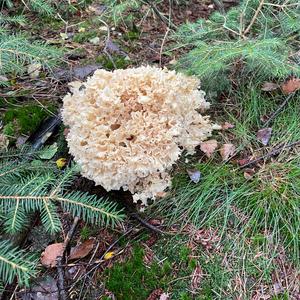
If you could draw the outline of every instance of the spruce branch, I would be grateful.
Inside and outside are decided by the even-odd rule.
[[[36,272],[35,270],[36,262],[32,254],[27,254],[26,252],[14,247],[9,241],[5,240],[0,241],[0,280],[7,283],[12,283],[15,277],[19,278],[18,279],[18,283],[22,285],[28,285],[30,277],[34,276]]]

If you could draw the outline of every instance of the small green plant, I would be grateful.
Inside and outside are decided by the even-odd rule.
[[[237,78],[240,84],[245,77],[248,81],[250,76],[254,77],[260,81],[272,78],[283,79],[290,75],[300,75],[299,58],[297,51],[297,42],[300,31],[300,17],[297,0],[267,2],[262,0],[243,0],[239,6],[231,8],[225,15],[219,12],[213,13],[208,20],[200,19],[195,23],[188,23],[180,27],[176,35],[180,47],[190,47],[190,51],[180,59],[179,68],[183,69],[188,73],[197,75],[201,78],[206,89],[215,90],[223,90],[229,87],[231,82]]]

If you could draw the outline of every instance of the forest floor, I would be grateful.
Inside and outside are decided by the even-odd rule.
[[[289,210],[297,209],[286,200],[291,197],[299,203],[298,184],[300,184],[299,160],[295,161],[299,154],[299,147],[290,144],[300,140],[299,113],[299,101],[292,99],[279,114],[264,127],[265,117],[275,112],[286,97],[276,91],[263,91],[263,82],[255,87],[221,95],[217,98],[208,99],[212,104],[209,112],[214,122],[223,126],[211,139],[217,141],[220,150],[213,150],[210,159],[205,151],[198,150],[196,155],[189,158],[189,162],[180,161],[173,172],[174,190],[170,196],[145,211],[140,217],[154,228],[150,229],[139,221],[135,214],[130,213],[123,224],[113,229],[106,229],[88,225],[80,221],[70,243],[73,248],[81,246],[77,259],[68,261],[65,266],[65,285],[71,299],[98,299],[139,300],[172,299],[176,300],[203,299],[300,299],[299,286],[300,279],[297,264],[299,257],[299,219],[289,220]],[[13,145],[22,145],[37,128],[45,117],[56,115],[61,107],[63,97],[68,91],[67,83],[75,79],[84,80],[98,68],[110,70],[150,64],[161,67],[173,68],[179,58],[187,49],[177,49],[173,39],[173,28],[186,22],[208,17],[216,8],[213,2],[192,0],[188,5],[175,5],[169,8],[169,1],[157,7],[164,20],[145,4],[140,11],[131,11],[122,17],[102,18],[104,7],[94,0],[91,5],[66,19],[62,18],[48,19],[29,14],[31,23],[26,25],[25,30],[33,35],[54,45],[65,47],[67,51],[61,66],[48,73],[41,71],[37,77],[26,75],[16,80],[13,85],[1,90],[1,112],[5,133]],[[41,269],[31,289],[21,289],[14,292],[15,299],[57,299],[57,292],[52,290],[57,274],[56,270]],[[64,240],[73,222],[71,217],[64,213],[64,232],[57,236],[48,236],[38,225],[30,234],[27,241],[39,253],[49,244]],[[197,224],[187,217],[182,223],[182,218],[193,205],[188,200],[192,198],[202,199],[204,211],[213,212],[211,216],[205,216]],[[58,150],[53,159],[70,158],[64,140],[64,133],[62,128],[50,141],[58,143]],[[290,242],[279,240],[277,229],[272,230],[268,223],[281,224],[285,220]],[[89,181],[79,178],[75,187],[94,193],[104,193]],[[175,199],[181,204],[170,209],[167,205]],[[193,182],[193,175],[202,177],[198,183]],[[241,210],[239,205],[247,200],[248,206]],[[229,210],[235,214],[235,219],[229,214]],[[235,3],[223,1],[229,6]]]

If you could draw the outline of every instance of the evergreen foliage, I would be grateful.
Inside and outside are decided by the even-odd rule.
[[[26,286],[29,282],[30,277],[34,276],[35,272],[36,260],[34,257],[34,255],[26,253],[26,252],[15,247],[13,247],[12,243],[6,240],[2,240],[4,241],[0,241],[0,279],[4,279],[5,283],[12,283],[16,276],[17,276],[20,285],[26,284]],[[1,286],[0,291],[1,293]]]
[[[56,65],[63,55],[63,51],[49,45],[43,42],[34,40],[27,36],[19,33],[17,34],[12,32],[11,27],[12,25],[19,26],[24,26],[27,21],[25,17],[21,15],[11,15],[0,13],[0,75],[12,74],[16,75],[24,72],[26,65],[33,63],[40,63],[45,68],[50,68],[55,65]],[[49,15],[52,11],[48,3],[50,1],[38,0],[30,0],[29,2],[34,10]],[[6,6],[6,7],[10,8],[14,5],[9,0],[3,1],[0,0],[0,7]]]
[[[208,20],[200,19],[195,23],[188,23],[180,27],[176,35],[179,45],[192,48],[187,55],[183,56],[179,63],[180,68],[186,69],[188,73],[200,76],[206,86],[212,89],[221,89],[229,85],[229,78],[233,79],[238,75],[245,78],[251,75],[263,80],[274,78],[282,79],[289,75],[300,75],[299,54],[296,54],[300,30],[300,23],[299,2],[295,0],[281,1],[264,2],[263,0],[243,0],[239,6],[231,8],[225,15],[219,12],[214,12]]]
[[[39,41],[34,41],[30,40],[23,35],[19,34],[11,34],[3,32],[0,32],[0,74],[6,74],[10,73],[17,74],[24,72],[26,64],[33,63],[41,63],[45,67],[50,67],[54,65],[60,59],[62,55],[62,51]]]
[[[30,10],[38,13],[44,15],[50,16],[54,15],[55,11],[53,4],[51,0],[24,0],[26,1],[22,1],[22,3],[25,7],[26,8]],[[5,7],[10,9],[13,8],[15,3],[11,0],[0,0],[0,7]]]
[[[19,152],[11,151],[0,154],[0,222],[2,230],[8,234],[16,234],[22,231],[29,223],[30,216],[34,213],[38,212],[46,231],[53,233],[61,230],[61,223],[57,211],[58,205],[65,211],[69,212],[72,216],[78,216],[87,222],[100,225],[112,226],[123,219],[123,213],[115,204],[106,200],[90,194],[78,191],[73,191],[67,192],[68,187],[72,184],[74,177],[78,172],[78,167],[74,166],[68,168],[63,171],[58,170],[50,163],[44,163],[37,159],[43,156],[50,150],[47,148],[37,151],[25,147]],[[23,257],[23,252],[16,251],[8,242],[4,241],[0,245],[0,279],[6,282],[11,282],[16,274],[20,284],[28,283],[28,279],[34,272],[34,262],[31,255]]]

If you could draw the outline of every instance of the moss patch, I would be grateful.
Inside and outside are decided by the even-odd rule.
[[[106,283],[106,287],[113,292],[117,299],[130,300],[141,299],[146,299],[152,291],[158,288],[165,288],[170,277],[171,276],[172,268],[169,261],[165,261],[162,266],[161,266],[156,263],[151,264],[149,268],[145,266],[143,262],[144,252],[145,251],[141,248],[134,246],[132,257],[122,264],[117,262],[111,269],[106,270],[105,274],[108,276]]]
[[[14,133],[27,134],[31,133],[38,127],[40,123],[50,113],[43,108],[34,104],[29,104],[22,106],[18,107],[14,107],[8,108],[3,117],[5,124],[9,124],[11,134]],[[51,106],[46,109],[53,112],[54,110],[54,106]]]

